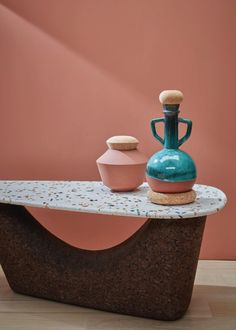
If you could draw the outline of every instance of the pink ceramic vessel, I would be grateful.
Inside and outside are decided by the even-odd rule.
[[[107,143],[109,148],[101,157],[97,159],[97,164],[100,175],[103,182],[109,188],[114,191],[131,191],[135,189],[142,184],[145,178],[145,172],[147,161],[147,157],[137,150],[138,140],[133,137],[129,136],[115,136],[107,140]]]

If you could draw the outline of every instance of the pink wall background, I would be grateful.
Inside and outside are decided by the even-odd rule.
[[[150,135],[149,119],[161,116],[161,108],[156,98],[162,89],[181,89],[186,96],[182,108],[182,116],[194,120],[193,132],[190,140],[182,148],[191,153],[198,166],[198,182],[216,186],[224,190],[229,198],[228,205],[223,212],[208,218],[201,254],[201,258],[236,259],[235,220],[236,204],[234,200],[236,159],[235,154],[235,122],[236,44],[236,1],[232,0],[177,0],[43,0],[39,1],[23,0],[1,0],[0,13],[1,99],[0,146],[1,154],[0,179],[32,179],[99,180],[95,161],[106,149],[105,140],[112,135],[123,134],[133,135],[141,141],[140,149],[149,156],[161,147]],[[48,228],[60,237],[74,245],[90,249],[103,248],[116,244],[127,237],[144,222],[139,219],[131,219],[32,209],[32,213]]]

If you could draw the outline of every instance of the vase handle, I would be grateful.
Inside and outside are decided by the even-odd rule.
[[[182,118],[178,118],[178,122],[181,123],[187,124],[187,129],[185,135],[179,140],[178,141],[178,146],[180,146],[190,137],[192,128],[192,122],[191,120]]]
[[[163,145],[164,145],[164,139],[160,136],[157,134],[156,129],[156,123],[163,122],[166,120],[163,118],[157,118],[152,120],[151,121],[151,130],[154,137]]]

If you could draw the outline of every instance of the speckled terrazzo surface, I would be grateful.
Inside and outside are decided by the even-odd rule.
[[[156,205],[147,200],[148,185],[145,183],[133,192],[112,192],[100,182],[92,181],[0,181],[0,202],[4,203],[38,207],[46,207],[52,209],[104,214],[150,218],[169,219],[198,217],[215,213],[224,207],[227,200],[225,194],[220,190],[210,186],[194,184],[194,189],[197,193],[197,198],[195,202],[190,204],[178,206],[168,206]]]

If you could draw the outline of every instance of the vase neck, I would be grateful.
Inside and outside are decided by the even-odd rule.
[[[178,121],[179,105],[164,105],[163,110],[164,115],[165,117],[164,136],[164,147],[168,149],[178,149]]]

